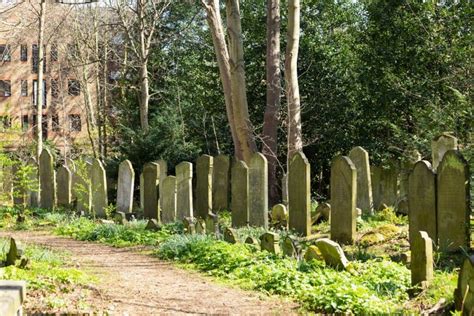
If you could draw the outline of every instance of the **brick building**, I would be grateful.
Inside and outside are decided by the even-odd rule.
[[[38,64],[39,58],[37,41],[38,25],[32,12],[26,3],[20,5],[2,14],[0,1],[0,20],[9,21],[0,26],[0,139],[4,148],[9,151],[21,146],[27,146],[34,141],[36,131],[35,127],[38,121],[37,104],[38,74]],[[88,147],[86,98],[93,104],[96,95],[94,85],[82,82],[81,69],[75,69],[71,64],[69,55],[74,53],[77,46],[69,42],[64,33],[54,29],[54,25],[67,25],[62,20],[60,8],[55,12],[55,7],[51,4],[47,18],[50,27],[45,30],[44,63],[44,78],[43,83],[44,89],[42,117],[43,139],[53,143],[65,154],[75,147]],[[28,27],[23,27],[26,15],[31,17]],[[4,24],[18,26],[9,28]],[[86,97],[83,89],[87,89]]]

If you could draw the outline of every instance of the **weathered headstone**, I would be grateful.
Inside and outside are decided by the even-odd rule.
[[[443,158],[446,152],[450,150],[457,150],[458,142],[457,138],[447,133],[442,133],[444,134],[439,135],[433,139],[431,144],[432,150],[432,154],[433,170],[437,170],[437,169]]]
[[[411,254],[411,280],[413,286],[418,285],[422,285],[422,287],[426,287],[428,283],[433,277],[433,243],[431,239],[425,231],[419,231],[414,233],[412,237],[410,242]]]
[[[324,260],[324,259],[319,248],[314,245],[310,245],[306,250],[305,254],[304,255],[304,260],[309,262],[312,260]]]
[[[255,237],[249,236],[245,239],[245,244],[251,244],[249,245],[259,246],[259,242],[258,241]]]
[[[79,214],[85,214],[90,212],[92,207],[92,195],[91,180],[92,164],[88,162],[84,161],[80,161],[76,167],[76,171],[73,175],[73,185],[72,189],[76,198],[77,202],[77,210]]]
[[[469,249],[470,243],[470,232],[469,234],[470,222],[469,187],[469,172],[467,163],[460,153],[453,150],[446,152],[441,162],[438,167],[437,174],[437,226],[438,242],[439,248],[443,251],[456,251],[462,248]]]
[[[474,255],[464,259],[462,266],[459,272],[457,287],[454,294],[455,298],[455,306],[457,311],[461,311],[463,315],[472,315],[474,310]]]
[[[346,268],[349,263],[340,245],[332,240],[325,238],[321,238],[323,239],[318,239],[315,243],[316,247],[318,247],[326,263],[331,266],[338,268]]]
[[[92,164],[91,175],[92,199],[92,209],[97,217],[105,217],[106,213],[105,211],[108,205],[107,186],[106,176],[106,172],[101,161],[97,159],[94,159]]]
[[[206,232],[206,223],[205,219],[199,218],[196,223],[195,226],[195,230],[197,234],[205,234]]]
[[[320,202],[322,203],[319,203],[316,209],[316,213],[320,214],[320,216],[323,220],[328,221],[330,220],[331,209],[331,205],[329,203],[325,202]]]
[[[128,220],[125,212],[114,212],[112,216],[112,219],[116,224],[123,225],[127,224]]]
[[[369,156],[368,152],[364,149],[359,146],[353,148],[349,153],[349,157],[352,162],[356,168],[357,172],[357,206],[361,209],[363,213],[368,215],[373,214],[373,204],[372,189],[370,167],[369,160]]]
[[[282,204],[286,206],[288,206],[288,174],[284,174],[282,177],[281,183],[282,187]]]
[[[158,191],[158,204],[159,214],[162,214],[163,204],[163,202],[161,198],[162,196],[162,181],[167,177],[168,171],[168,165],[166,161],[162,159],[161,159],[156,162],[158,164],[159,168],[159,172]]]
[[[252,157],[249,166],[249,225],[255,227],[261,227],[268,228],[268,167],[267,160],[263,154],[259,153],[255,153]]]
[[[356,202],[356,193],[357,189],[356,178],[356,168],[348,157],[342,156],[338,156],[332,161],[331,170],[330,188],[331,194],[331,219],[330,223],[331,229],[331,239],[340,243],[351,244],[354,242],[356,235],[356,221],[357,217]]]
[[[229,209],[229,192],[230,170],[230,160],[228,156],[224,155],[219,155],[216,157],[214,157],[212,188],[213,191],[212,194],[213,203],[212,208],[215,212]]]
[[[298,253],[296,242],[294,239],[289,236],[286,236],[283,241],[282,246],[282,250],[284,255],[290,257],[296,257]]]
[[[271,214],[272,220],[272,224],[277,227],[287,228],[288,224],[288,213],[285,205],[281,204],[276,204],[278,205],[273,206]]]
[[[382,191],[381,182],[382,168],[378,166],[371,166],[371,178],[372,188],[373,202],[373,206],[374,210],[379,210],[382,203]]]
[[[265,250],[271,253],[278,254],[280,253],[279,239],[279,235],[276,233],[270,232],[266,232],[260,237],[261,243],[261,250]]]
[[[408,215],[409,210],[408,209],[408,187],[409,175],[413,169],[416,162],[421,161],[421,155],[416,149],[411,151],[405,151],[401,161],[401,166],[399,178],[400,178],[399,189],[399,195],[397,199],[396,211],[401,214]]]
[[[232,167],[231,185],[232,197],[232,227],[242,227],[248,225],[249,219],[249,171],[247,165],[242,161],[235,161]]]
[[[117,211],[120,212],[128,213],[132,212],[133,203],[134,189],[135,173],[132,164],[129,160],[125,160],[120,163],[119,168],[118,174],[117,193]]]
[[[182,162],[176,166],[177,195],[177,219],[181,220],[185,217],[193,217],[193,208],[192,175],[193,173],[192,168],[192,164],[188,162]]]
[[[72,197],[71,198],[72,184],[72,174],[67,166],[62,166],[58,169],[56,178],[57,180],[57,202],[58,206],[67,207],[71,205]]]
[[[428,161],[422,160],[417,162],[409,176],[408,186],[409,232],[410,240],[420,231],[425,231],[433,241],[437,241],[437,225],[436,202],[436,176],[431,167],[431,165]]]
[[[227,227],[224,231],[224,237],[223,235],[224,241],[225,241],[232,244],[238,243],[237,235],[236,231],[232,228]]]
[[[310,165],[306,157],[302,152],[294,154],[290,162],[288,176],[288,201],[289,223],[289,229],[303,236],[309,236],[311,233],[311,216],[310,193],[311,195],[310,186]]]
[[[145,228],[145,230],[158,231],[162,228],[161,227],[159,221],[157,219],[151,218],[153,219],[149,219]]]
[[[165,224],[170,223],[176,221],[177,211],[177,201],[176,197],[177,193],[176,181],[176,177],[172,176],[168,176],[160,183],[161,193],[160,201],[162,204],[162,222]]]
[[[183,220],[184,231],[186,235],[187,234],[194,235],[196,232],[196,225],[197,221],[196,218],[192,217],[185,217]]]
[[[398,191],[398,176],[399,172],[398,165],[396,161],[392,160],[393,161],[389,161],[388,165],[382,168],[380,178],[381,204],[385,204],[389,206],[395,206],[397,201]]]
[[[156,219],[160,222],[160,217],[158,211],[158,195],[157,188],[159,180],[159,164],[151,162],[153,163],[146,163],[143,168],[144,186],[144,217],[148,219]]]
[[[143,211],[144,207],[144,190],[145,192],[144,183],[144,178],[143,171],[140,175],[140,181],[139,185],[140,185],[139,189],[140,193],[140,207]]]
[[[207,214],[212,212],[212,191],[213,183],[212,185],[213,165],[213,157],[206,155],[202,155],[197,159],[196,164],[196,210],[195,215],[198,217],[203,219],[206,218]]]
[[[49,149],[43,149],[40,156],[39,167],[40,189],[40,204],[41,208],[49,209],[53,209],[55,205],[56,195],[55,177],[54,164],[53,157]]]

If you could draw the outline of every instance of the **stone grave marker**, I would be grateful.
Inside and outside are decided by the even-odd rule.
[[[161,229],[161,226],[158,220],[153,218],[151,219],[149,219],[145,228],[145,230],[158,231]]]
[[[309,236],[311,233],[311,217],[310,194],[311,194],[310,187],[310,165],[303,152],[299,152],[294,154],[290,162],[288,176],[288,201],[289,223],[289,229],[294,231],[301,236]]]
[[[247,165],[242,161],[235,161],[232,168],[231,186],[232,196],[232,227],[236,228],[241,227],[247,226],[249,221],[249,171]]]
[[[324,260],[324,259],[319,248],[314,245],[310,245],[307,249],[304,255],[304,260],[309,262],[312,260]]]
[[[470,217],[469,192],[469,172],[467,163],[460,153],[453,150],[446,152],[441,162],[438,167],[437,174],[437,226],[438,244],[441,251],[458,251],[461,247],[469,250],[470,244]]]
[[[290,236],[286,236],[283,241],[282,246],[282,250],[284,255],[290,257],[296,257],[298,254],[298,250],[296,245],[296,241],[293,240]]]
[[[232,228],[228,227],[224,230],[224,241],[225,241],[232,244],[238,243],[237,234],[236,230]]]
[[[224,155],[219,155],[214,158],[213,170],[212,189],[212,198],[213,202],[212,206],[212,210],[216,212],[229,209],[229,194],[230,172],[230,160],[228,156]]]
[[[453,136],[448,133],[444,133],[439,135],[433,139],[431,144],[432,150],[432,154],[433,170],[437,170],[437,169],[443,158],[446,152],[450,150],[456,150],[458,146],[458,142],[457,138]]]
[[[40,189],[40,204],[41,208],[49,209],[53,209],[55,205],[56,199],[55,171],[54,168],[54,160],[52,155],[49,149],[43,149],[40,156],[39,167]]]
[[[185,217],[183,220],[184,230],[186,235],[187,234],[194,235],[196,232],[196,225],[197,221],[195,218],[191,217]]]
[[[249,236],[245,239],[245,244],[251,244],[249,245],[259,246],[259,242],[258,241],[255,237]]]
[[[207,215],[206,220],[206,234],[212,234],[219,235],[219,230],[218,215],[213,213],[211,213]]]
[[[369,156],[368,152],[364,149],[359,146],[353,148],[349,153],[349,157],[355,167],[357,171],[357,206],[362,210],[363,214],[369,215],[373,214],[373,204],[372,189],[370,167],[369,160]]]
[[[278,204],[274,206],[273,207],[271,213],[272,220],[272,224],[277,227],[286,228],[287,228],[288,224],[288,213],[285,205],[283,204]]]
[[[212,213],[212,190],[213,186],[212,182],[213,168],[213,157],[206,155],[202,155],[197,159],[196,164],[196,210],[195,215],[199,218],[205,219],[208,213]]]
[[[120,212],[128,213],[132,212],[133,203],[134,189],[135,173],[132,164],[129,160],[125,160],[120,163],[119,167],[117,189],[117,211]]]
[[[344,268],[344,269],[348,266],[349,262],[346,257],[340,245],[332,240],[325,238],[316,240],[315,245],[320,251],[326,263],[327,264],[336,268]]]
[[[397,199],[398,193],[398,177],[399,171],[397,162],[393,160],[388,163],[388,165],[381,169],[380,180],[381,204],[385,204],[389,206],[396,206]]]
[[[81,161],[76,167],[76,171],[73,175],[73,187],[72,189],[77,201],[77,210],[79,214],[86,214],[90,212],[92,207],[92,195],[91,180],[92,164],[86,161]]]
[[[144,187],[144,217],[148,219],[157,219],[160,223],[160,217],[158,211],[158,187],[160,170],[159,169],[159,164],[152,162],[145,164],[143,169]]]
[[[356,204],[356,192],[357,188],[356,179],[356,169],[349,158],[344,156],[339,156],[332,160],[331,169],[330,189],[331,193],[331,220],[330,224],[331,232],[331,239],[340,243],[351,244],[354,242],[356,235],[356,221],[357,217]]]
[[[160,201],[162,206],[162,222],[165,224],[170,223],[176,221],[177,211],[177,200],[176,196],[177,194],[176,177],[172,176],[168,176],[160,183],[161,193]]]
[[[265,250],[271,253],[278,254],[280,253],[279,239],[279,235],[276,233],[270,232],[266,232],[260,237],[261,243],[261,250]]]
[[[378,166],[371,166],[371,180],[372,188],[373,202],[373,206],[374,210],[380,210],[382,202],[381,181],[382,168]]]
[[[159,168],[158,192],[158,205],[159,215],[160,213],[162,218],[163,217],[162,212],[163,207],[163,203],[161,197],[163,196],[162,191],[162,181],[167,177],[168,173],[168,165],[166,161],[162,159],[161,159],[156,162],[158,164]]]
[[[267,160],[263,154],[259,153],[252,154],[252,157],[249,166],[249,225],[255,227],[262,227],[268,230],[268,165]]]
[[[199,234],[206,234],[206,223],[205,219],[199,218],[196,223],[195,228],[196,233]]]
[[[471,315],[474,310],[474,286],[472,286],[474,283],[474,256],[471,256],[464,259],[463,263],[459,272],[457,287],[454,294],[455,300],[455,306],[457,311],[461,311],[463,315]]]
[[[331,206],[329,203],[325,202],[320,202],[322,203],[319,203],[316,209],[316,213],[320,214],[320,218],[321,218],[326,221],[329,221],[330,219],[331,210]]]
[[[400,214],[408,215],[409,210],[408,209],[408,188],[409,176],[413,169],[416,163],[421,160],[421,154],[416,150],[412,150],[410,151],[405,151],[403,157],[401,161],[400,180],[399,187],[399,196],[397,200],[397,204],[396,209],[397,213],[402,213]]]
[[[409,176],[408,187],[409,227],[409,234],[410,240],[420,231],[425,231],[433,241],[437,241],[437,223],[436,200],[436,175],[433,171],[429,162],[422,159],[421,161],[417,162]]]
[[[105,210],[108,206],[107,185],[106,176],[106,172],[101,161],[97,159],[93,159],[91,174],[92,200],[92,208],[95,213],[96,217],[105,217],[106,215]]]
[[[61,166],[57,172],[57,202],[58,206],[67,207],[71,205],[72,199],[71,193],[72,189],[72,174],[67,166]]]
[[[186,217],[193,217],[193,201],[192,178],[192,164],[189,162],[182,162],[176,166],[177,195],[177,219],[181,220]]]
[[[431,239],[425,231],[419,231],[414,233],[411,239],[410,245],[411,251],[411,280],[413,286],[420,285],[425,289],[428,284],[428,282],[432,280],[433,276],[433,243]]]

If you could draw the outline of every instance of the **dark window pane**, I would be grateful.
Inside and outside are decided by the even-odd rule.
[[[11,95],[11,84],[10,80],[0,80],[0,97],[10,97]]]
[[[80,90],[80,85],[79,81],[75,80],[68,80],[68,91],[69,95],[76,96],[80,95],[81,89]]]
[[[72,114],[70,115],[69,116],[69,127],[71,131],[81,131],[82,129],[81,119],[80,115],[76,114]]]
[[[53,115],[52,118],[52,131],[57,132],[61,131],[60,130],[59,117],[58,115]]]
[[[28,49],[26,44],[22,44],[20,48],[20,60],[23,61],[27,61],[28,57]]]
[[[10,45],[0,45],[0,61],[6,62],[10,62],[11,60]]]
[[[51,45],[50,58],[52,62],[54,61],[57,61],[58,59],[58,51],[57,44],[53,44]]]
[[[29,127],[29,119],[28,115],[23,115],[22,118],[22,129],[24,132],[28,131]]]
[[[21,80],[21,96],[28,96],[28,81],[26,80]]]

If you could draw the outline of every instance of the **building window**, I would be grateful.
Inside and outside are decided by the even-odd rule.
[[[46,140],[48,137],[48,119],[47,115],[43,115],[42,118],[42,138]]]
[[[57,99],[59,96],[59,81],[56,79],[51,79],[51,96],[53,99]]]
[[[0,45],[0,61],[6,62],[10,62],[11,60],[10,45],[8,45],[2,44],[4,45]]]
[[[8,116],[0,116],[0,126],[1,126],[3,130],[9,129],[11,127],[12,121],[10,117]]]
[[[35,107],[38,103],[37,96],[38,98],[38,84],[37,80],[33,80],[33,97],[32,95],[33,100],[33,104]],[[46,108],[47,100],[47,93],[46,80],[43,80],[43,103],[42,107],[45,108]]]
[[[27,61],[28,57],[28,49],[26,44],[22,44],[20,48],[20,61]]]
[[[69,129],[72,131],[81,131],[82,129],[81,119],[80,115],[76,114],[70,114],[69,117]]]
[[[57,115],[53,115],[52,118],[52,131],[54,132],[58,132],[60,131],[59,116]]]
[[[80,84],[78,80],[68,80],[68,94],[72,96],[76,96],[80,95],[81,90],[80,88]]]
[[[9,80],[0,80],[0,97],[10,97],[11,95],[11,81]]]
[[[28,115],[23,115],[22,118],[22,129],[24,132],[28,131],[29,127],[29,119]]]
[[[56,43],[55,43],[51,45],[50,56],[51,62],[58,61],[58,48]]]
[[[38,73],[39,61],[39,52],[38,45],[34,44],[32,46],[32,70],[34,73]],[[46,72],[46,58],[44,58],[46,55],[45,53],[46,51],[44,46],[43,49],[43,72]]]
[[[26,80],[21,80],[21,96],[26,97],[24,96],[28,96],[28,81]]]

